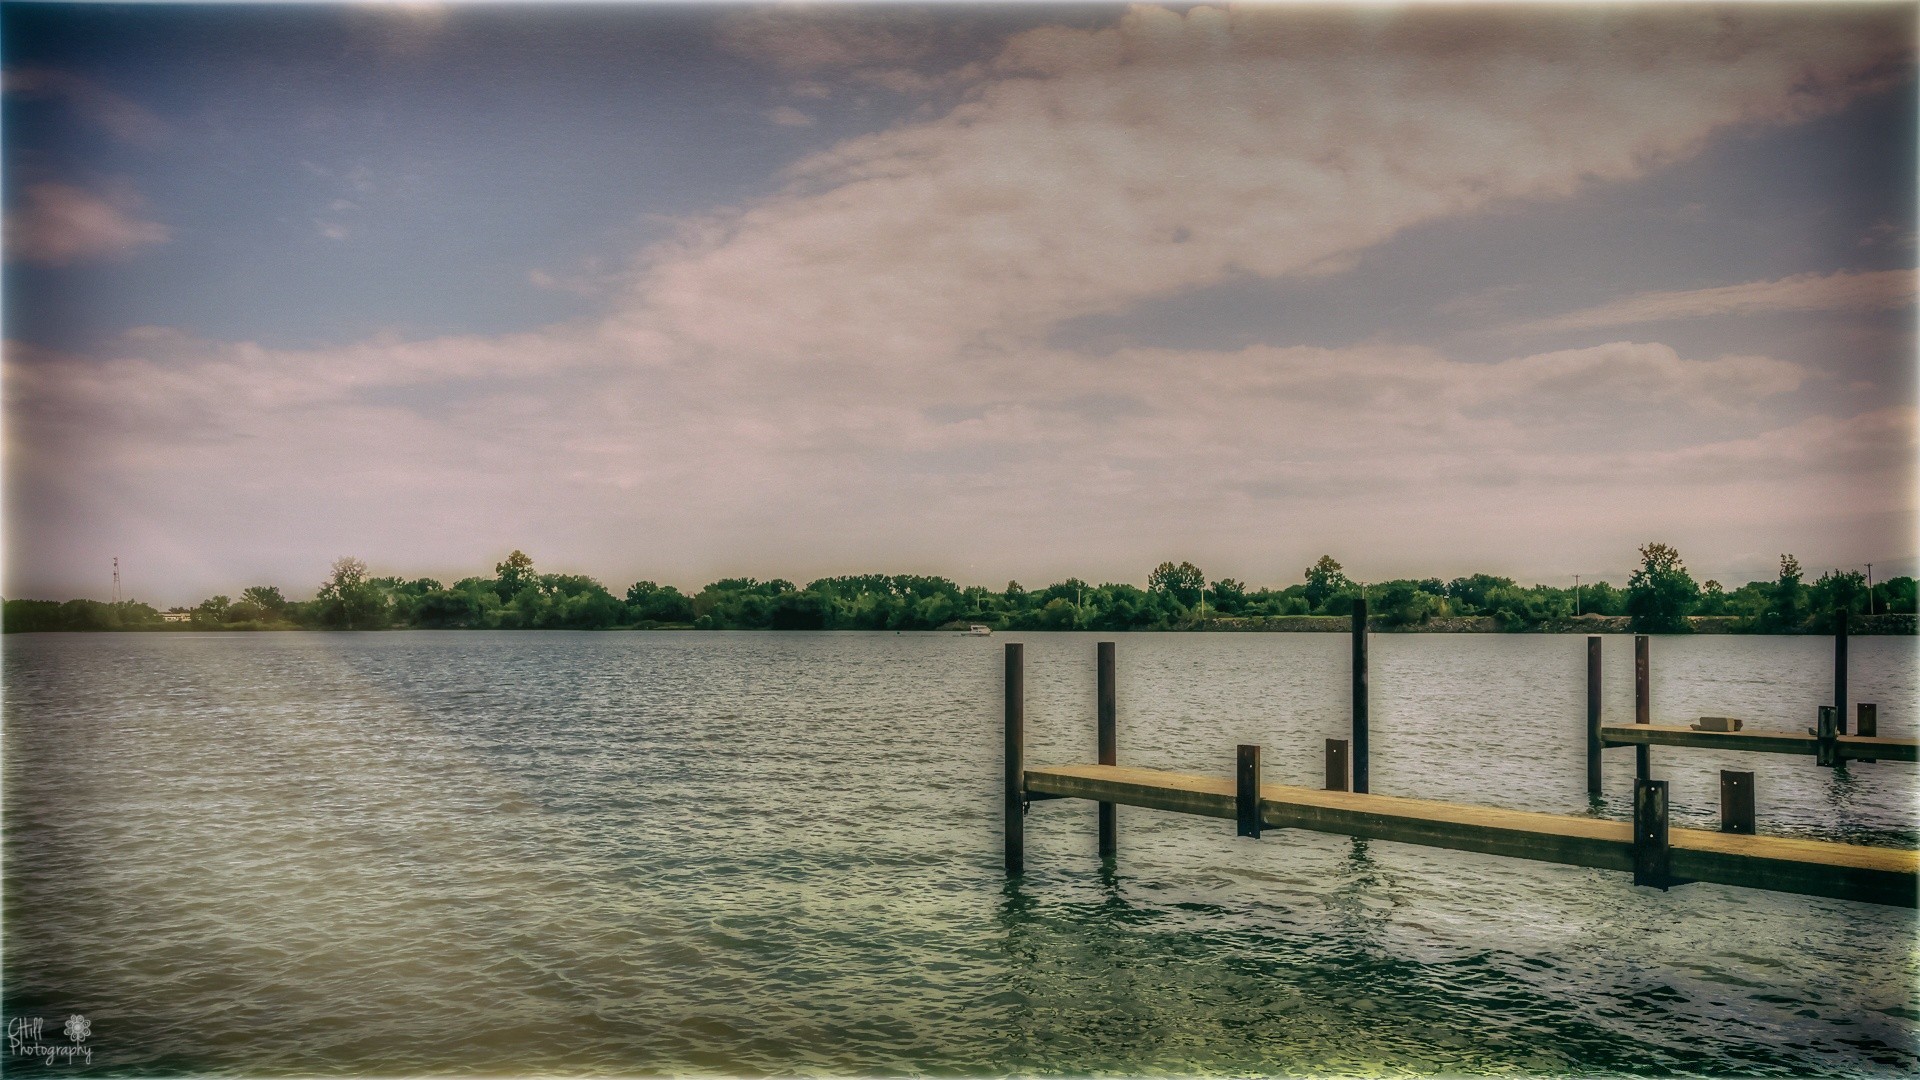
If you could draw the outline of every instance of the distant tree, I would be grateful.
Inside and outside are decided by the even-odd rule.
[[[496,589],[502,601],[508,601],[534,581],[533,560],[519,549],[515,549],[504,561],[496,565]]]
[[[277,614],[288,605],[278,586],[252,586],[242,591],[240,600],[266,613]]]
[[[1790,554],[1781,554],[1776,578],[1768,592],[1767,603],[1758,620],[1758,629],[1770,632],[1792,632],[1802,629],[1808,618],[1807,590],[1803,582],[1803,571],[1796,557]]]
[[[1322,555],[1312,567],[1305,569],[1305,599],[1314,610],[1322,610],[1329,599],[1339,592],[1354,585],[1344,573],[1341,564],[1328,555]]]
[[[1148,581],[1148,592],[1168,595],[1186,608],[1198,605],[1206,580],[1202,571],[1190,562],[1184,561],[1177,566],[1170,562],[1163,562],[1150,573]]]
[[[321,625],[347,629],[376,629],[385,624],[387,596],[369,580],[366,564],[357,558],[344,556],[333,562],[331,579],[322,585],[316,598],[316,614]]]
[[[1637,632],[1662,633],[1683,633],[1691,630],[1686,618],[1698,602],[1700,590],[1685,567],[1677,550],[1663,543],[1650,543],[1640,549],[1643,565],[1630,577],[1627,606],[1632,628]]]
[[[192,610],[192,621],[196,624],[217,626],[224,621],[231,603],[230,598],[224,595],[215,595],[204,600]]]

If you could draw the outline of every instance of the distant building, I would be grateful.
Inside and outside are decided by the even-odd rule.
[[[160,614],[160,620],[170,622],[187,622],[191,620],[191,612],[187,611],[168,611]]]

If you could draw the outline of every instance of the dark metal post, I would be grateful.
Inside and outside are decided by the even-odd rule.
[[[1005,726],[1004,817],[1005,869],[1009,876],[1021,874],[1024,868],[1024,830],[1023,817],[1025,806],[1023,753],[1024,713],[1023,647],[1019,642],[1005,645]]]
[[[1647,635],[1635,635],[1635,723],[1641,725],[1651,725],[1650,656],[1650,640]],[[1650,745],[1640,744],[1635,746],[1636,758],[1636,779],[1650,780]]]
[[[1636,778],[1634,796],[1633,849],[1635,885],[1644,885],[1667,889],[1671,883],[1668,817],[1668,782]]]
[[[1368,659],[1367,602],[1363,597],[1354,601],[1352,629],[1352,722],[1351,726],[1352,758],[1352,790],[1357,793],[1369,793],[1368,690]]]
[[[1837,735],[1847,735],[1848,691],[1848,612],[1843,609],[1836,612],[1836,628],[1834,640],[1834,697],[1833,704],[1836,711]]]
[[[1602,790],[1603,745],[1600,736],[1601,719],[1602,651],[1603,639],[1597,635],[1588,636],[1587,663],[1587,787],[1590,795],[1599,795]]]
[[[1861,702],[1856,705],[1857,713],[1856,734],[1861,737],[1877,737],[1877,704]],[[1859,763],[1874,763],[1875,758],[1853,759]]]
[[[1818,710],[1818,724],[1816,732],[1816,760],[1818,765],[1825,767],[1835,767],[1838,763],[1838,754],[1836,709],[1831,706],[1821,706]]]
[[[1751,835],[1756,832],[1754,773],[1722,770],[1720,774],[1721,814],[1721,832]]]
[[[1115,642],[1098,642],[1097,647],[1098,690],[1097,694],[1098,764],[1117,765],[1117,704]],[[1099,854],[1103,860],[1117,857],[1117,824],[1116,803],[1100,802],[1098,808]]]
[[[1325,790],[1345,792],[1349,790],[1350,762],[1348,741],[1329,739],[1325,741]]]
[[[1237,746],[1236,777],[1236,801],[1237,835],[1259,838],[1261,834],[1260,791],[1260,746],[1242,744]]]

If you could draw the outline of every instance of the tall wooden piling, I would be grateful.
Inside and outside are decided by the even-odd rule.
[[[1651,886],[1666,890],[1671,883],[1671,861],[1668,813],[1668,782],[1636,778],[1634,793],[1633,848],[1634,884]]]
[[[1325,743],[1325,768],[1324,789],[1331,791],[1348,791],[1350,772],[1350,747],[1347,740],[1327,739]]]
[[[1602,790],[1603,745],[1600,734],[1601,722],[1602,649],[1603,639],[1597,635],[1590,635],[1587,642],[1587,787],[1590,795],[1599,795]]]
[[[1368,690],[1368,659],[1367,602],[1363,597],[1354,601],[1352,628],[1352,722],[1351,727],[1352,791],[1363,794],[1369,792]]]
[[[1877,703],[1856,703],[1857,715],[1856,734],[1861,737],[1877,737]]]
[[[1836,625],[1834,641],[1834,696],[1833,705],[1836,711],[1836,732],[1840,735],[1847,735],[1848,691],[1848,612],[1842,609],[1836,612]]]
[[[1754,835],[1756,831],[1754,773],[1728,770],[1721,770],[1720,775],[1721,817],[1721,832]]]
[[[1024,816],[1025,804],[1023,747],[1024,737],[1023,645],[1009,642],[1005,647],[1005,726],[1004,817],[1005,869],[1009,876],[1022,874],[1024,866]]]
[[[1635,724],[1651,725],[1650,652],[1650,638],[1646,635],[1635,635]],[[1650,780],[1650,746],[1636,746],[1636,778],[1640,780]]]
[[[1097,741],[1098,763],[1104,765],[1117,765],[1117,702],[1115,642],[1099,642],[1097,646]],[[1117,856],[1117,820],[1116,803],[1100,801],[1098,810],[1099,855],[1105,861]]]
[[[1256,745],[1239,744],[1236,755],[1236,804],[1237,835],[1259,838],[1261,833],[1260,790],[1261,786],[1260,747]]]
[[[1831,706],[1821,706],[1818,710],[1818,721],[1815,733],[1817,741],[1815,751],[1817,765],[1825,767],[1835,767],[1839,764],[1837,710]]]

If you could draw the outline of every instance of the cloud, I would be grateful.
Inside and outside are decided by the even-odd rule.
[[[795,108],[788,106],[780,106],[768,111],[767,118],[776,125],[794,127],[805,127],[814,125],[815,121],[813,117]]]
[[[1862,311],[1887,310],[1911,306],[1915,299],[1916,273],[1912,270],[1844,271],[1827,274],[1807,273],[1774,280],[1692,290],[1644,292],[1591,308],[1508,327],[1512,333],[1539,333],[1607,327],[1701,317],[1807,311]]]
[[[172,232],[166,225],[137,218],[145,200],[125,184],[112,186],[103,194],[94,194],[63,183],[43,182],[29,185],[23,193],[24,204],[6,217],[6,252],[9,259],[55,265],[94,260],[124,260],[143,248],[169,241]]]
[[[1177,549],[1262,582],[1289,579],[1320,550],[1380,551],[1418,534],[1425,571],[1499,563],[1504,543],[1586,565],[1657,530],[1685,548],[1729,522],[1713,543],[1742,552],[1778,532],[1905,546],[1912,517],[1911,414],[1829,415],[1805,393],[1821,376],[1775,357],[1692,355],[1646,340],[1472,362],[1420,347],[1062,350],[1045,344],[1060,321],[1231,280],[1330,272],[1404,229],[1516,199],[1553,199],[1644,175],[1734,127],[1807,118],[1884,84],[1906,47],[1879,11],[1524,9],[1402,13],[1135,8],[1110,28],[1039,30],[1010,40],[948,113],[844,142],[796,164],[777,195],[690,221],[619,279],[602,320],[514,336],[387,340],[295,352],[147,330],[85,359],[8,349],[9,466],[56,486],[64,522],[139,514],[186,534],[232,537],[316,567],[346,550],[398,572],[422,550],[487,553],[550,538],[538,557],[696,584],[701,574],[850,570],[890,564],[954,573],[954,551],[1003,573],[1127,573]],[[910,34],[755,40],[790,73],[899,65]],[[50,535],[16,548],[29,566],[57,545]],[[1893,508],[1866,532],[1854,507]],[[534,286],[565,287],[564,275],[536,270]]]
[[[1331,14],[1291,8],[1135,10],[1107,30],[1043,29],[1013,37],[966,100],[942,117],[846,141],[793,167],[785,193],[700,224],[649,254],[653,271],[636,285],[629,315],[731,355],[762,352],[772,342],[794,355],[943,352],[986,339],[1032,338],[1054,323],[1245,276],[1275,277],[1337,270],[1363,251],[1421,222],[1472,213],[1502,199],[1560,199],[1598,182],[1628,180],[1696,151],[1711,135],[1739,124],[1791,121],[1832,109],[1886,82],[1906,47],[1880,20],[1846,13],[1818,19],[1754,7],[1707,19],[1691,9]],[[826,53],[793,45],[807,66],[827,63]]]
[[[44,67],[28,67],[8,70],[4,75],[5,93],[31,98],[62,100],[80,116],[123,142],[151,145],[162,140],[170,133],[169,125],[143,106],[84,77]]]

